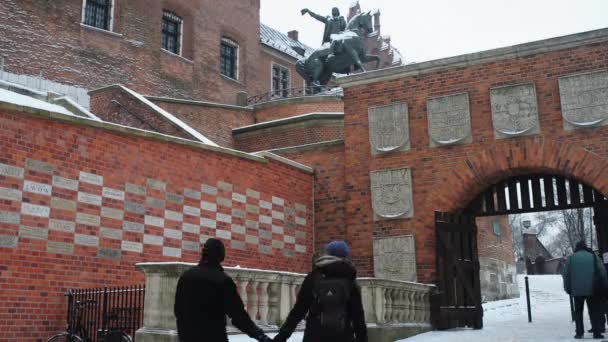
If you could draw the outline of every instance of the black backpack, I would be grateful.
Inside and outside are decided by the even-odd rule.
[[[314,318],[320,329],[326,332],[330,332],[339,334],[345,331],[350,325],[348,314],[348,303],[351,295],[352,283],[351,279],[341,278],[331,278],[321,274],[316,281],[313,290],[313,301],[310,311],[310,315]]]

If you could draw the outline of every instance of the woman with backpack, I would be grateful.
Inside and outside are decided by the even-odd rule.
[[[312,270],[306,277],[299,292],[296,303],[274,340],[278,342],[285,342],[292,334],[301,320],[306,316],[306,325],[303,342],[319,342],[323,341],[340,342],[367,342],[367,330],[365,321],[360,289],[356,282],[356,271],[350,259],[350,249],[344,241],[333,241],[326,246],[325,255],[317,259]]]

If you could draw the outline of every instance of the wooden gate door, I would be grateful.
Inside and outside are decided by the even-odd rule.
[[[598,242],[598,248],[601,256],[608,252],[608,201],[603,201],[595,204],[594,207],[594,222],[596,230]]]
[[[477,329],[481,329],[483,325],[483,313],[481,302],[478,249],[477,244],[477,228],[474,216],[459,215],[437,212],[435,213],[437,244],[437,267],[438,291],[432,300],[433,321],[435,328],[441,330],[467,326]]]

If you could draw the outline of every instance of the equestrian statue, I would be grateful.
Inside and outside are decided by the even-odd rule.
[[[367,55],[364,39],[373,31],[372,16],[371,12],[360,13],[356,15],[343,27],[344,18],[340,14],[338,8],[333,8],[331,17],[324,17],[316,14],[307,9],[302,10],[303,15],[308,13],[314,18],[326,24],[323,40],[324,44],[308,56],[299,60],[296,64],[296,70],[304,79],[309,86],[326,86],[334,73],[349,74],[354,64],[355,70],[365,71],[364,64],[371,61],[376,61],[376,68],[380,65],[380,59],[377,55]]]

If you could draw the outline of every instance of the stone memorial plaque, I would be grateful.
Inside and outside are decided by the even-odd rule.
[[[260,245],[258,249],[259,253],[268,255],[272,255],[272,247],[270,246],[264,245]]]
[[[298,217],[297,216],[295,220],[296,224],[304,226],[305,224],[306,226],[306,219],[304,218]]]
[[[91,247],[95,247],[99,246],[99,238],[96,236],[87,235],[83,234],[75,234],[74,241],[75,244],[78,245]]]
[[[249,189],[247,189],[246,192],[246,196],[252,198],[259,199],[260,197],[260,193],[257,191]]]
[[[246,234],[246,227],[241,225],[233,224],[231,226],[231,231],[236,234]]]
[[[162,246],[164,241],[164,238],[161,236],[146,234],[145,234],[143,238],[143,243],[149,245]]]
[[[120,201],[124,201],[125,197],[125,193],[123,191],[110,188],[104,187],[102,191],[102,193],[103,197],[104,197]]]
[[[200,216],[200,209],[195,207],[188,206],[184,206],[183,211],[184,214],[189,216],[193,216],[197,217]]]
[[[98,257],[102,259],[115,260],[120,260],[121,258],[121,252],[122,251],[113,249],[101,248],[98,252]]]
[[[181,258],[181,250],[180,248],[168,247],[163,247],[163,256],[178,258]]]
[[[130,183],[126,183],[125,188],[126,192],[137,195],[141,196],[145,196],[146,195],[146,191],[145,187],[137,185]]]
[[[232,193],[232,200],[236,202],[245,203],[247,202],[247,197],[244,195],[237,193]]]
[[[151,189],[160,191],[165,192],[166,190],[166,183],[158,180],[151,179],[147,179],[146,182],[148,188]]]
[[[121,250],[124,251],[139,253],[143,253],[143,244],[141,243],[129,241],[122,241],[121,246]]]
[[[272,203],[266,201],[260,200],[259,203],[260,208],[264,209],[268,209],[268,210],[272,209]]]
[[[208,185],[202,185],[201,189],[202,193],[203,193],[214,196],[218,194],[218,189],[215,187]]]
[[[373,242],[374,264],[374,272],[375,277],[385,279],[416,282],[417,278],[415,248],[415,240],[413,235],[384,238],[376,238]]]
[[[263,224],[272,224],[272,217],[263,215],[260,215],[259,218],[259,222]]]
[[[188,233],[195,234],[199,234],[200,232],[200,226],[198,225],[187,223],[183,223],[182,227],[182,231]]]
[[[392,152],[406,151],[410,149],[409,122],[408,107],[406,103],[397,103],[389,105],[368,108],[369,134],[372,155],[382,154]]]
[[[51,196],[52,192],[52,186],[47,184],[39,183],[26,180],[24,183],[23,191],[47,196]]]
[[[216,203],[212,203],[205,201],[201,201],[200,208],[207,211],[216,212],[217,210],[217,205]]]
[[[412,189],[411,170],[406,168],[401,169],[395,169],[372,172],[370,174],[372,203],[375,219],[388,219],[409,218],[413,217],[414,213]]]
[[[493,121],[494,133],[496,139],[508,138],[513,137],[536,134],[540,133],[538,110],[536,92],[534,84],[521,84],[523,85],[504,86],[491,89],[491,104]]]
[[[296,243],[295,247],[295,251],[299,253],[305,253],[306,251],[306,246],[302,245],[297,245]]]
[[[184,196],[191,199],[200,200],[201,198],[201,192],[195,190],[189,189],[185,189],[184,192]]]
[[[174,229],[165,228],[164,231],[164,237],[174,239],[181,240],[183,235],[182,232],[182,231]]]
[[[199,252],[200,252],[201,247],[199,242],[189,241],[182,241],[182,249],[186,251]]]
[[[98,175],[93,174],[81,171],[79,175],[79,180],[82,182],[91,184],[99,186],[103,186],[103,177]]]
[[[284,199],[278,197],[272,196],[272,204],[280,206],[284,206]]]
[[[78,192],[78,202],[97,206],[101,206],[102,202],[102,197],[97,195],[87,193],[83,192]]]
[[[167,193],[166,196],[166,200],[171,203],[178,204],[183,204],[184,200],[184,197],[180,195],[172,193]]]
[[[229,214],[220,213],[216,213],[216,220],[219,222],[232,223],[232,216],[228,215]]]
[[[217,197],[216,199],[217,205],[231,208],[232,206],[232,200],[230,199],[225,198],[221,197]]]
[[[261,230],[260,229],[259,234],[260,239],[268,240],[272,240],[272,232],[270,231]]]
[[[284,213],[279,211],[275,211],[273,210],[271,214],[273,219],[282,220],[284,220]]]
[[[471,126],[469,98],[467,93],[464,93],[434,98],[427,100],[428,125],[431,147],[470,143],[472,142]]]
[[[16,212],[14,212],[0,211],[0,223],[18,225],[20,222],[20,214]]]
[[[0,163],[0,175],[19,179],[23,179],[24,175],[24,171],[23,168],[21,168],[13,166]]]
[[[218,229],[217,231],[216,229],[216,237],[221,239],[230,240],[232,235],[233,234],[229,231],[223,230]]]
[[[248,244],[254,244],[258,245],[259,243],[259,238],[258,236],[250,235],[247,234],[245,237],[245,242]]]
[[[77,204],[75,201],[67,200],[60,198],[56,197],[52,197],[51,200],[51,208],[56,209],[70,211],[76,211],[77,209]]]
[[[277,249],[283,249],[285,245],[285,243],[284,241],[272,240],[271,247]]]
[[[145,215],[144,223],[147,225],[163,228],[165,222],[163,218],[147,215]]]
[[[246,217],[246,212],[242,210],[233,208],[231,212],[232,212],[232,216],[238,218],[245,219]]]
[[[22,200],[22,193],[21,191],[9,188],[0,188],[0,199],[19,202]]]
[[[49,164],[44,162],[31,159],[27,159],[26,162],[26,169],[38,172],[47,174],[52,175],[53,171],[53,166]]]
[[[246,207],[246,211],[249,213],[255,214],[259,214],[259,207],[255,205],[249,204],[247,204]]]
[[[564,122],[564,129],[569,130],[581,128],[589,128],[608,125],[608,71],[595,72],[566,76],[559,78],[559,83],[562,115]]]
[[[183,214],[178,212],[169,210],[165,210],[165,219],[178,222],[183,222]]]
[[[44,228],[32,227],[24,226],[20,226],[19,231],[19,236],[23,238],[26,238],[40,240],[47,240],[48,238],[48,229]]]
[[[233,185],[229,183],[221,181],[218,181],[217,186],[218,184],[217,188],[224,191],[229,192],[233,191]]]
[[[49,229],[62,232],[73,233],[75,232],[75,223],[73,222],[61,220],[54,219],[50,219],[49,224]]]
[[[126,212],[132,213],[140,215],[144,215],[146,211],[145,206],[137,203],[129,202],[125,202],[124,207]]]
[[[245,225],[247,228],[252,229],[258,230],[259,228],[259,222],[251,220],[246,220]]]
[[[82,213],[77,213],[76,216],[76,223],[90,226],[94,226],[98,227],[100,224],[100,218],[99,216]]]
[[[231,248],[237,250],[246,250],[246,243],[242,241],[231,240]]]
[[[217,225],[216,221],[212,219],[201,217],[200,220],[200,225],[203,227],[207,228],[216,229]]]
[[[75,191],[77,191],[79,186],[79,182],[78,181],[65,178],[57,176],[53,176],[53,180],[52,183],[54,187],[59,188]]]
[[[99,234],[101,238],[103,238],[115,240],[122,240],[122,235],[123,237],[122,231],[118,229],[114,229],[102,227]]]
[[[121,210],[111,208],[103,207],[102,206],[101,212],[101,216],[107,218],[118,220],[123,220],[124,216],[124,212]]]
[[[296,203],[295,206],[296,211],[303,212],[304,214],[307,210],[306,206],[301,204]]]
[[[66,243],[53,241],[48,241],[47,244],[47,252],[49,253],[60,254],[73,255],[74,253],[74,246],[75,245]]]
[[[165,201],[160,199],[149,197],[147,197],[146,200],[146,205],[151,208],[158,209],[164,209],[165,207]]]
[[[16,249],[18,245],[18,237],[16,236],[0,235],[0,248],[5,248]]]
[[[27,215],[29,215],[39,217],[48,218],[50,214],[50,208],[45,206],[35,205],[27,203],[22,203],[21,213]]]
[[[144,233],[144,232],[145,227],[144,224],[132,222],[125,221],[124,223],[123,221],[123,230],[128,232],[139,233]]]

